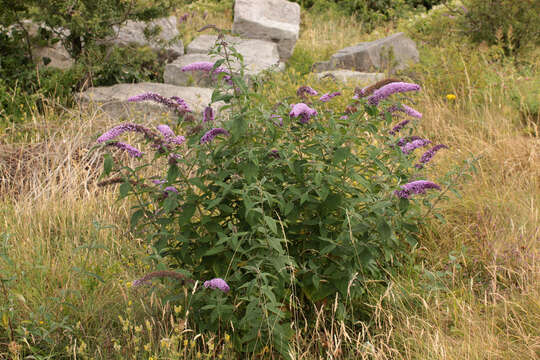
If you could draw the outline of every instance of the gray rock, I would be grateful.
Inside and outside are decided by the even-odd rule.
[[[216,59],[209,55],[201,54],[187,54],[180,57],[173,62],[166,65],[164,72],[164,83],[182,86],[212,87],[215,85],[216,77],[203,71],[193,71],[183,72],[181,69],[185,66],[197,62],[215,62]]]
[[[313,70],[317,72],[338,69],[347,69],[359,71],[363,71],[384,70],[389,69],[393,72],[404,69],[408,66],[409,62],[419,62],[419,54],[414,41],[406,37],[404,33],[397,33],[382,39],[370,42],[366,42],[340,50],[331,57],[329,61],[314,64]]]
[[[116,35],[105,42],[120,46],[126,46],[132,44],[140,46],[148,46],[156,52],[164,50],[170,58],[175,58],[184,54],[184,47],[182,42],[179,38],[180,34],[177,28],[177,20],[175,16],[163,18],[157,19],[148,23],[140,21],[135,21],[129,20],[124,24],[119,27],[114,28]],[[156,26],[161,29],[155,39],[147,39],[144,33],[145,29],[153,30]]]
[[[344,83],[353,83],[356,85],[367,85],[381,80],[385,78],[385,74],[381,73],[370,73],[360,72],[348,70],[332,70],[328,71],[324,71],[316,74],[316,77],[320,80],[328,79],[332,79]]]
[[[211,100],[212,89],[193,87],[182,87],[168,84],[154,83],[145,82],[147,83],[125,84],[121,84],[105,87],[93,87],[88,89],[84,92],[79,94],[79,100],[83,106],[96,106],[114,118],[145,118],[156,119],[166,117],[174,118],[176,116],[173,111],[162,105],[151,101],[137,102],[127,102],[128,98],[148,92],[157,93],[165,97],[177,96],[185,100],[195,115],[200,114],[204,108]],[[214,105],[217,111],[219,105]]]
[[[33,58],[38,67],[52,67],[62,69],[66,69],[70,67],[74,64],[74,60],[63,46],[61,42],[59,41],[54,44],[50,43],[46,46],[41,46],[39,47],[33,46],[31,50]],[[7,30],[9,36],[11,36],[11,31],[19,29],[22,26],[28,33],[29,37],[37,37],[40,27],[51,30],[43,23],[36,23],[31,20],[22,20],[20,24],[12,25],[6,28],[0,26],[0,30]],[[60,34],[66,38],[69,34],[69,30],[62,28],[55,28],[53,32]]]
[[[207,55],[216,42],[217,36],[211,35],[202,35],[195,39],[186,47],[186,55],[177,59],[172,63],[166,65],[164,75],[164,82],[172,84],[185,86],[195,84],[198,86],[207,86],[211,87],[215,85],[215,77],[201,71],[187,72],[180,71],[185,66],[197,62],[203,61],[214,62],[222,57],[218,55]],[[244,61],[246,81],[266,70],[282,70],[284,64],[280,63],[277,46],[275,43],[256,39],[244,39],[236,37],[226,36],[225,41],[233,46],[242,56]],[[238,73],[240,69],[240,64],[235,58],[231,58],[233,71]]]
[[[237,34],[245,38],[259,39],[271,41],[277,43],[280,59],[283,61],[288,59],[292,54],[294,47],[299,36],[300,22],[300,7],[298,4],[284,0],[236,0],[234,8],[234,20],[232,29],[233,33]]]

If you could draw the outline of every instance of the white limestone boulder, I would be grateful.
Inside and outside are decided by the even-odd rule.
[[[354,70],[363,72],[372,71],[382,71],[389,69],[393,72],[397,70],[403,70],[412,62],[419,62],[419,54],[415,42],[409,38],[403,33],[397,33],[382,39],[362,43],[340,50],[331,57],[329,61],[316,63],[313,68],[314,72],[319,72],[337,69],[343,69]]]
[[[120,84],[104,87],[92,87],[79,94],[79,101],[84,106],[95,106],[114,118],[142,118],[157,119],[165,117],[174,118],[178,115],[173,111],[162,105],[152,101],[134,102],[127,102],[129,98],[149,92],[156,93],[168,98],[175,96],[182,98],[192,110],[194,115],[199,116],[202,111],[211,101],[212,90],[207,88],[189,87],[184,87],[168,84],[144,82],[145,83],[125,84]],[[214,104],[216,110],[220,107]]]
[[[299,36],[300,24],[300,6],[296,3],[284,0],[236,0],[234,7],[234,20],[232,30],[234,34],[237,34],[244,38],[259,39],[275,42],[278,46],[279,55],[281,60],[285,61],[292,55],[294,48]]]
[[[315,74],[318,80],[323,80],[328,79],[338,81],[345,84],[366,85],[377,82],[385,78],[385,73],[369,73],[347,70],[343,70],[339,69],[337,70],[333,70],[320,72]]]

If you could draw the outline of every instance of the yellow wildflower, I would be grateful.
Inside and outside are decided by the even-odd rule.
[[[447,94],[446,97],[447,100],[452,101],[456,99],[456,95],[454,94]]]

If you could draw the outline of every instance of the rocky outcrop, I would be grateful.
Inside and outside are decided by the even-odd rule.
[[[164,82],[172,84],[185,86],[187,85],[206,86],[211,87],[215,85],[216,76],[202,71],[182,71],[182,67],[198,62],[214,62],[222,57],[218,55],[208,55],[209,51],[213,48],[218,37],[214,35],[202,35],[193,40],[186,48],[186,55],[179,58],[173,62],[166,65],[164,75]],[[279,60],[278,49],[276,43],[255,39],[243,39],[238,37],[226,36],[224,40],[231,45],[242,55],[245,68],[245,75],[249,78],[257,75],[266,70],[281,70],[283,65]],[[240,68],[240,64],[236,59],[231,57],[233,72],[239,72]]]
[[[340,50],[331,57],[329,61],[314,64],[313,70],[319,72],[337,69],[346,69],[364,72],[369,71],[383,71],[389,69],[393,72],[404,69],[408,66],[410,62],[419,62],[419,54],[414,41],[406,37],[404,33],[397,33],[382,39],[377,40],[370,42],[366,42]]]
[[[275,42],[278,46],[279,55],[281,60],[287,60],[292,54],[295,45],[299,37],[300,21],[300,7],[298,4],[284,0],[236,0],[234,7],[234,20],[232,29],[233,33],[237,34],[244,38],[259,39]]]
[[[340,70],[336,70],[324,71],[316,74],[316,76],[319,80],[330,79],[338,81],[347,84],[347,83],[357,85],[367,85],[381,80],[385,78],[385,73],[369,73],[347,70]]]
[[[177,28],[177,20],[175,16],[163,18],[157,19],[148,23],[140,21],[135,21],[129,20],[124,24],[119,27],[114,27],[115,36],[105,41],[118,46],[126,46],[132,44],[140,46],[149,46],[152,50],[156,52],[164,50],[170,58],[175,58],[184,54],[184,47],[182,42],[179,38],[180,34]],[[145,29],[152,31],[157,29],[158,32],[155,38],[148,39],[145,35]]]
[[[200,114],[206,105],[207,106],[211,99],[212,90],[207,88],[189,87],[184,87],[167,84],[144,82],[146,83],[126,84],[121,84],[105,87],[93,87],[88,89],[84,92],[79,94],[79,101],[86,106],[96,106],[112,117],[117,118],[148,118],[152,119],[156,118],[169,117],[173,118],[177,116],[174,112],[162,105],[151,101],[135,102],[126,101],[131,97],[150,92],[159,94],[165,97],[177,96],[183,99],[188,105],[195,115]]]

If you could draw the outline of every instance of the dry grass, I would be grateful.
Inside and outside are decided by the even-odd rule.
[[[410,266],[395,278],[384,294],[372,294],[374,317],[372,323],[360,323],[354,331],[335,319],[335,308],[330,304],[322,309],[314,331],[308,334],[300,328],[290,350],[296,358],[408,359],[537,359],[540,355],[540,217],[540,138],[524,134],[517,112],[509,105],[508,92],[495,85],[514,80],[516,75],[481,59],[451,67],[454,61],[449,53],[442,61],[451,65],[437,74],[428,70],[413,75],[423,84],[424,90],[416,105],[424,114],[418,130],[427,137],[450,146],[449,150],[439,153],[428,175],[435,178],[474,156],[479,156],[476,173],[460,185],[460,197],[453,195],[437,207],[447,222],[429,220]],[[97,134],[114,122],[100,114],[72,110],[60,115],[56,112],[35,116],[27,125],[30,135],[24,142],[14,143],[12,137],[4,136],[0,150],[0,225],[0,277],[15,279],[8,283],[10,305],[15,309],[12,321],[19,324],[18,344],[8,345],[9,329],[4,320],[0,329],[0,358],[17,358],[16,351],[47,353],[54,358],[67,357],[123,358],[135,354],[147,358],[152,354],[162,353],[161,358],[176,358],[161,347],[159,340],[165,338],[181,342],[196,338],[196,345],[181,345],[185,352],[177,356],[197,358],[198,349],[220,348],[225,355],[226,341],[193,334],[181,324],[169,321],[173,310],[145,291],[131,292],[126,283],[149,269],[148,250],[126,230],[129,204],[116,202],[114,189],[96,189],[95,181],[101,170],[101,152],[88,152]],[[315,60],[326,59],[334,50],[382,35],[390,29],[381,29],[379,34],[363,35],[360,24],[349,18],[320,18],[305,13],[299,51],[309,52]],[[490,70],[500,73],[494,86],[478,89],[469,78]],[[445,77],[465,80],[447,85],[458,96],[456,101],[447,101],[441,89]],[[208,18],[219,26],[229,27],[229,16],[210,12]],[[292,92],[298,81],[292,75],[278,92]],[[207,23],[205,19],[193,17],[189,32]],[[81,349],[81,341],[85,342],[91,351]],[[59,349],[56,343],[67,345],[67,349]],[[148,352],[142,349],[150,343]]]

